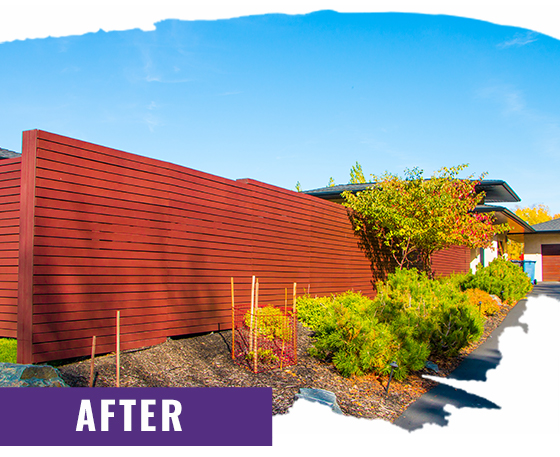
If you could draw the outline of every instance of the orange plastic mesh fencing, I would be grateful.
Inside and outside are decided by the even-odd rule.
[[[291,313],[269,305],[261,308],[256,312],[236,310],[234,336],[234,348],[233,355],[236,362],[256,373],[276,369],[280,369],[297,363],[297,318]]]

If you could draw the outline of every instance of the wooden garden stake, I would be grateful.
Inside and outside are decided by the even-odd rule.
[[[255,276],[252,277],[251,299],[251,310],[250,325],[249,350],[252,351],[253,347],[253,326],[254,306],[255,284]]]
[[[284,317],[283,322],[282,341],[282,345],[280,361],[280,369],[284,368],[283,367],[283,360],[285,347],[285,343],[286,331],[289,324],[287,313],[287,288],[285,288],[285,296]]]
[[[293,287],[293,312],[292,316],[293,320],[293,327],[292,331],[293,331],[292,337],[294,342],[293,344],[294,348],[294,360],[297,365],[297,332],[296,334],[297,328],[297,315],[296,302],[297,284],[298,283],[294,282]]]
[[[298,283],[294,282],[293,287],[293,313],[295,313],[296,309],[296,300],[297,284]]]
[[[231,355],[233,360],[235,357],[235,315],[234,294],[234,279],[235,278],[231,277],[231,294],[232,316],[232,350]]]
[[[120,311],[117,311],[116,324],[116,330],[117,328],[116,335],[116,387],[120,387]]]
[[[255,301],[255,309],[254,332],[254,360],[253,371],[257,374],[258,354],[258,307],[259,285],[258,278],[256,282]]]
[[[93,336],[92,341],[91,361],[90,368],[90,374],[89,387],[93,387],[94,375],[94,361],[96,345],[96,336]]]

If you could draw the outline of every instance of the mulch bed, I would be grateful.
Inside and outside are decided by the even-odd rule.
[[[293,404],[300,388],[319,388],[333,392],[344,414],[358,417],[383,419],[392,422],[403,413],[406,408],[423,394],[438,384],[422,377],[423,373],[445,377],[455,369],[467,355],[486,340],[492,332],[503,320],[511,308],[503,304],[497,313],[486,321],[483,337],[477,342],[464,349],[459,356],[447,359],[431,359],[439,368],[438,374],[426,369],[412,373],[404,382],[392,380],[389,393],[384,392],[389,376],[368,376],[344,378],[329,364],[318,360],[308,355],[307,350],[313,342],[310,330],[298,324],[298,365],[256,374],[231,359],[231,330],[177,339],[169,339],[164,343],[148,348],[125,351],[121,353],[120,383],[121,387],[273,387],[272,414],[285,414]],[[87,386],[89,381],[90,359],[57,365],[63,379],[72,387]],[[116,383],[116,358],[115,353],[95,358],[95,387],[114,387]]]

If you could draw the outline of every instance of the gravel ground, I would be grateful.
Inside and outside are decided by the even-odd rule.
[[[308,355],[307,350],[312,343],[312,332],[298,323],[298,365],[256,374],[231,359],[231,330],[177,339],[169,339],[163,344],[146,348],[121,352],[120,383],[121,387],[273,387],[272,414],[285,414],[292,405],[300,388],[318,388],[333,391],[344,414],[358,417],[379,418],[392,422],[416,399],[433,387],[437,383],[423,378],[421,374],[435,374],[427,369],[412,373],[404,382],[392,381],[389,393],[385,393],[388,377],[368,376],[344,378],[330,364],[322,362]],[[503,320],[511,308],[504,305],[497,314],[487,320],[484,335],[480,341],[468,347],[457,357],[449,359],[432,359],[439,367],[438,376],[446,376],[458,366],[465,356],[481,344]],[[72,387],[87,386],[89,381],[90,359],[57,365],[64,380]],[[95,358],[95,386],[113,388],[116,384],[116,358],[115,353]]]

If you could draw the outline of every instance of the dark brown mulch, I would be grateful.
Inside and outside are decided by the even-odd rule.
[[[413,372],[404,382],[392,381],[389,394],[385,394],[388,376],[379,377],[372,375],[347,379],[342,377],[331,364],[322,362],[308,355],[307,350],[312,343],[312,332],[299,324],[298,329],[298,365],[262,373],[255,374],[231,359],[231,330],[179,339],[170,339],[163,344],[138,350],[125,351],[121,353],[120,383],[121,387],[273,387],[273,414],[285,414],[295,401],[300,388],[318,388],[333,391],[344,414],[358,417],[379,418],[392,422],[415,400],[437,384],[430,380],[423,378],[422,374],[436,374],[429,369]],[[460,364],[464,357],[481,344],[503,320],[511,308],[504,305],[497,314],[487,320],[483,337],[476,343],[464,349],[458,357],[447,359],[432,359],[439,367],[438,376],[446,376]],[[96,386],[111,387],[116,386],[116,360],[115,353],[95,358]],[[90,359],[58,366],[64,380],[71,386],[87,386],[89,381]]]

